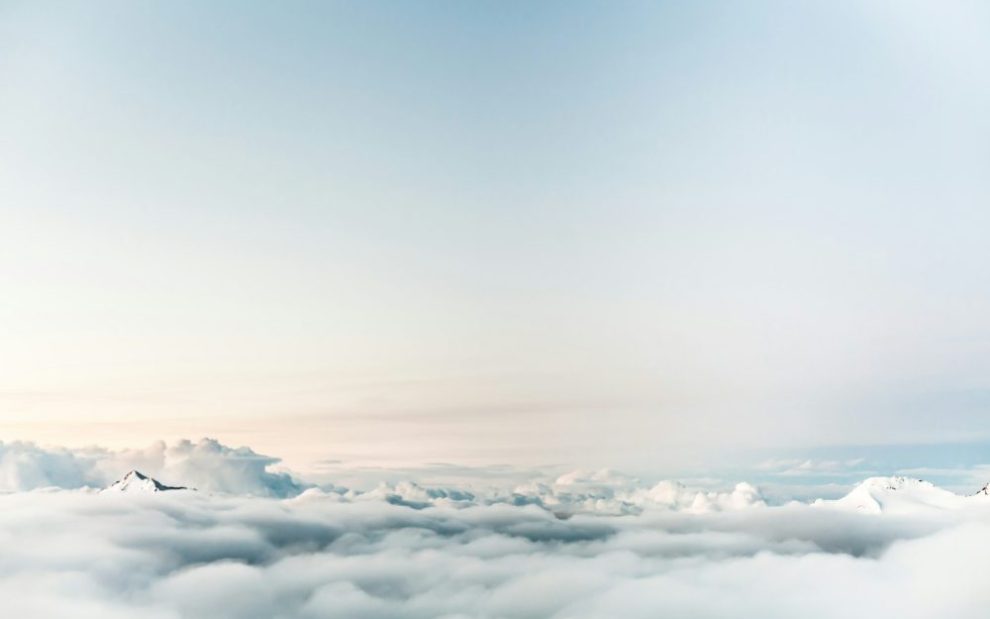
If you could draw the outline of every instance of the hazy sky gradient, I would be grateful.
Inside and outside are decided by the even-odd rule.
[[[980,2],[779,2],[535,3],[83,3],[3,2],[0,11],[0,436],[64,443],[123,444],[206,434],[285,456],[294,465],[327,457],[383,462],[557,462],[659,467],[732,448],[990,439],[990,242],[990,6]]]

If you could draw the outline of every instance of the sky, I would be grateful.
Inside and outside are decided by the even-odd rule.
[[[802,450],[855,461],[850,449],[876,445],[950,468],[945,446],[990,443],[985,421],[990,403],[990,244],[990,152],[990,7],[980,2],[508,2],[76,3],[0,2],[0,437],[53,444],[121,447],[205,436],[254,447],[302,468],[333,459],[391,466],[435,462],[538,464],[561,463],[657,470],[745,460],[742,454]]]

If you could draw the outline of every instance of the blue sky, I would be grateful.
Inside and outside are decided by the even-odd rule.
[[[990,101],[990,11],[978,2],[527,3],[77,3],[7,2],[0,9],[0,270],[5,298],[0,307],[0,433],[57,443],[120,443],[207,434],[306,462],[334,456],[373,462],[566,462],[670,468],[737,449],[813,449],[835,446],[986,441],[988,346],[988,105]]]

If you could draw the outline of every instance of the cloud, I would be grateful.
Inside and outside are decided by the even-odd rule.
[[[521,482],[513,475],[482,475],[464,486],[427,484],[408,479],[378,483],[366,490],[308,483],[272,469],[278,459],[206,439],[132,450],[43,448],[29,443],[0,444],[0,532],[0,616],[34,617],[271,618],[411,618],[589,619],[603,617],[849,617],[982,617],[986,600],[978,579],[990,562],[979,549],[990,540],[990,499],[955,495],[930,484],[892,477],[867,480],[841,501],[768,505],[757,488],[744,482],[719,490],[691,488],[674,481],[646,482],[612,471],[576,471]],[[199,487],[203,491],[141,495],[93,492],[133,467],[168,482]],[[458,479],[469,480],[471,471],[457,470]],[[832,468],[830,463],[803,468]]]
[[[86,487],[104,487],[134,468],[165,481],[195,487],[204,491],[260,496],[283,497],[296,495],[306,487],[287,473],[270,471],[270,467],[278,463],[279,459],[259,454],[247,447],[231,448],[213,439],[204,438],[196,442],[184,440],[170,446],[161,441],[146,448],[116,451],[95,447],[85,449],[47,448],[24,442],[0,443],[0,492],[14,492],[49,487],[72,489]]]
[[[855,458],[843,460],[823,460],[792,458],[784,458],[782,459],[770,459],[756,465],[755,470],[783,476],[810,476],[814,475],[831,476],[857,471],[866,463],[865,458]]]
[[[757,488],[745,483],[720,491],[693,489],[672,480],[651,484],[608,469],[593,471],[576,470],[541,480],[532,472],[491,471],[479,468],[472,480],[472,468],[457,470],[457,485],[423,485],[406,477],[418,471],[400,471],[398,481],[385,481],[380,471],[370,476],[380,480],[368,490],[350,489],[327,482],[319,486],[333,494],[359,500],[380,500],[419,509],[431,506],[462,506],[499,503],[540,506],[562,516],[584,513],[623,515],[656,509],[689,511],[699,513],[763,505],[765,501]],[[271,470],[280,459],[260,454],[247,447],[232,448],[207,437],[196,442],[184,440],[171,445],[159,441],[144,449],[111,450],[95,447],[84,449],[46,448],[30,443],[0,443],[0,492],[15,492],[50,487],[68,489],[105,487],[133,468],[168,484],[192,487],[207,492],[282,498],[294,497],[315,484],[305,482],[287,472]]]
[[[62,448],[44,449],[32,443],[18,442],[6,443],[0,442],[0,491],[13,491],[26,490],[48,486],[67,488],[75,488],[90,485],[102,485],[103,479],[94,469],[94,460],[99,456],[85,451],[73,451]]]
[[[146,494],[103,494],[84,489],[11,492],[0,497],[0,616],[147,617],[166,619],[464,618],[535,619],[583,619],[668,616],[716,619],[745,616],[827,619],[862,615],[876,618],[983,617],[987,596],[980,580],[990,561],[982,549],[990,540],[990,500],[958,497],[945,509],[910,509],[912,502],[937,491],[927,485],[872,480],[856,490],[899,509],[869,514],[845,503],[765,505],[755,487],[743,483],[724,491],[693,490],[675,482],[646,483],[609,471],[578,472],[508,489],[433,487],[409,481],[382,484],[366,492],[330,486],[315,488],[267,469],[276,461],[245,448],[231,449],[211,440],[134,450],[47,450],[21,443],[3,446],[4,479],[38,488],[56,481],[83,487],[116,466],[138,464],[229,491]]]
[[[293,496],[305,488],[287,473],[268,471],[269,467],[280,462],[278,458],[261,455],[246,447],[231,448],[211,439],[204,439],[194,443],[186,440],[169,447],[161,446],[161,474],[198,488],[220,492],[280,497]]]
[[[412,508],[380,499],[347,500],[336,494],[316,491],[288,500],[189,493],[149,495],[110,495],[79,491],[16,493],[0,496],[0,615],[24,617],[298,618],[497,617],[505,619],[631,617],[852,617],[982,617],[986,598],[977,582],[990,560],[979,548],[990,541],[986,504],[959,512],[902,517],[819,509],[805,504],[695,514],[668,510],[622,516],[579,514],[565,520],[535,505],[485,504]]]

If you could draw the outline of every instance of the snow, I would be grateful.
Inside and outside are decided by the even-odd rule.
[[[906,514],[919,512],[962,508],[982,499],[980,495],[966,497],[938,487],[927,481],[898,476],[892,477],[874,477],[866,479],[845,496],[836,500],[816,500],[815,505],[872,514]]]
[[[178,486],[169,486],[162,483],[157,480],[147,476],[136,470],[132,470],[123,477],[102,491],[113,493],[117,492],[130,493],[155,493],[168,491],[187,490],[189,488]]]

